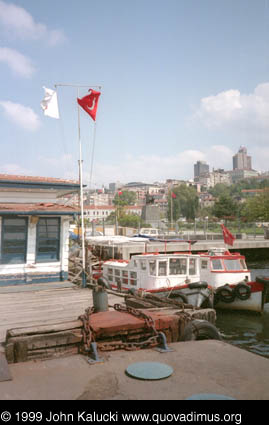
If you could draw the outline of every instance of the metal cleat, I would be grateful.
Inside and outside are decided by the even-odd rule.
[[[97,349],[97,344],[96,342],[92,342],[90,345],[90,356],[92,356],[88,358],[88,363],[93,364],[97,363],[101,363],[104,362],[104,359],[99,357]]]
[[[158,347],[155,348],[155,350],[161,353],[171,352],[175,351],[172,348],[168,347],[165,334],[163,332],[159,332],[157,337],[158,337],[159,344],[160,343]]]

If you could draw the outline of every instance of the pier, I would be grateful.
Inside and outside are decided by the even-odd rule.
[[[187,241],[172,241],[174,240],[164,242],[156,241],[153,242],[145,239],[145,242],[132,241],[115,241],[104,238],[103,241],[100,239],[94,239],[88,240],[89,248],[99,257],[105,260],[113,258],[128,260],[133,256],[131,255],[146,253],[163,253],[186,252],[192,251],[194,253],[205,251],[213,247],[225,247],[223,240],[198,240],[194,243],[191,244]],[[262,255],[269,257],[269,240],[265,239],[261,237],[250,239],[236,239],[232,247],[228,247],[232,251],[238,251],[244,254],[246,253],[244,251],[252,250],[251,251],[257,250],[257,254],[259,255],[259,251],[262,251]],[[194,237],[192,243],[195,240]]]
[[[183,400],[199,393],[219,394],[239,400],[268,400],[269,396],[268,380],[269,376],[268,359],[218,340],[203,340],[199,341],[170,342],[168,346],[174,350],[165,354],[148,348],[135,351],[116,350],[102,353],[103,363],[88,365],[87,356],[72,353],[68,356],[39,361],[35,360],[9,364],[10,379],[0,383],[0,399],[5,400],[152,400]],[[78,288],[67,282],[62,284],[26,285],[22,287],[13,287],[1,288],[0,316],[1,320],[0,341],[4,344],[7,330],[17,328],[17,332],[23,332],[23,326],[41,326],[51,328],[57,322],[66,322],[74,320],[92,303],[91,290]],[[134,379],[126,375],[126,368],[134,362],[162,362],[173,368],[173,374],[168,378],[154,382]],[[118,296],[109,295],[109,306],[118,301]],[[0,346],[0,357],[4,352],[4,345]]]
[[[0,382],[0,399],[5,400],[184,400],[196,393],[206,393],[224,395],[239,400],[269,400],[269,376],[268,359],[259,356],[220,341],[212,340],[196,341],[181,342],[170,344],[174,351],[164,354],[151,349],[128,352],[121,350],[108,353],[102,353],[105,357],[104,362],[94,365],[89,365],[85,356],[77,355],[45,361],[19,363],[9,365],[12,381]],[[136,362],[159,362],[167,364],[173,368],[173,373],[169,378],[155,381],[134,379],[127,376],[125,371],[128,366]]]

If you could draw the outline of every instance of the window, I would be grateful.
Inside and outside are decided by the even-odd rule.
[[[154,260],[150,260],[149,263],[150,275],[155,276],[156,276],[156,261]]]
[[[141,270],[146,270],[146,261],[144,260],[140,260],[140,266]]]
[[[189,263],[189,274],[191,275],[195,275],[196,273],[196,259],[192,258],[190,258]]]
[[[204,260],[202,260],[201,265],[202,270],[203,269],[207,269],[208,263],[208,261]]]
[[[169,261],[169,275],[185,275],[187,272],[187,260],[184,258],[180,258],[172,259],[172,257]]]
[[[242,269],[247,270],[247,267],[244,259],[240,259],[241,267]]]
[[[215,270],[223,270],[222,262],[221,259],[213,259],[211,260],[212,264],[212,269]]]
[[[137,285],[137,274],[136,272],[132,272],[131,270],[130,275],[130,285],[135,286]]]
[[[159,261],[159,270],[158,275],[161,276],[166,276],[167,274],[167,261]]]
[[[235,270],[242,270],[240,261],[236,259],[229,260],[225,259],[224,262],[226,270],[230,271]]]
[[[1,264],[17,264],[26,263],[27,239],[27,226],[28,222],[26,218],[15,217],[13,218],[7,218],[3,217],[2,222],[2,233]]]
[[[59,261],[60,234],[60,218],[39,218],[37,226],[36,252],[36,262],[42,262]]]
[[[182,274],[181,270],[181,266],[183,259],[177,258],[170,258],[169,261],[169,275],[177,275]]]
[[[108,279],[109,281],[113,281],[113,268],[108,268]]]
[[[128,285],[128,271],[124,270],[122,272],[123,279],[123,283]]]

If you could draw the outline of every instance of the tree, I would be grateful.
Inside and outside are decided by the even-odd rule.
[[[177,220],[182,216],[187,218],[185,219],[194,219],[197,213],[199,206],[199,199],[195,187],[189,187],[185,185],[181,185],[173,188],[172,192],[169,193],[168,198],[168,219],[171,219],[171,211],[172,209],[173,221]],[[171,196],[173,192],[173,197]]]
[[[134,205],[136,201],[136,193],[131,191],[121,191],[123,192],[118,192],[115,196],[113,200],[113,204],[117,206],[123,206],[130,205]]]
[[[268,222],[269,220],[269,191],[267,190],[262,193],[254,197],[247,200],[243,208],[242,214],[246,217],[248,221],[264,221]]]
[[[217,183],[214,187],[210,188],[208,192],[212,194],[215,197],[219,197],[223,195],[228,195],[230,193],[230,189],[228,185],[224,183]]]
[[[219,197],[219,198],[215,203],[212,209],[212,213],[217,217],[221,219],[231,217],[236,217],[237,215],[237,205],[230,195],[224,194]]]
[[[121,209],[118,214],[118,225],[120,226],[127,227],[131,227],[136,228],[143,227],[147,226],[145,222],[141,220],[141,217],[135,214],[127,214]],[[111,224],[115,224],[116,218],[116,212],[112,212],[106,219],[106,223]],[[149,227],[148,224],[147,227]]]

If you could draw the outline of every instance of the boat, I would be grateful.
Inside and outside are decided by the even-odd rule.
[[[221,247],[212,248],[207,252],[199,254],[201,259],[201,269],[200,271],[201,279],[205,280],[213,288],[214,294],[214,308],[219,309],[246,310],[247,311],[262,312],[264,308],[264,304],[269,301],[269,277],[263,276],[258,276],[254,282],[251,278],[251,274],[246,264],[245,257],[237,252],[231,253],[227,248]]]
[[[225,247],[213,247],[208,251],[197,254],[187,253],[162,254],[158,253],[148,253],[133,255],[130,260],[112,259],[104,262],[101,276],[102,284],[108,288],[120,291],[144,291],[152,293],[160,297],[167,297],[190,304],[196,307],[222,309],[251,311],[261,313],[264,308],[264,304],[269,301],[269,276],[258,276],[255,281],[251,279],[251,274],[246,264],[245,257],[237,252],[231,252]]]
[[[202,281],[200,275],[200,269],[201,257],[190,253],[174,254],[145,253],[135,255],[129,260],[118,260],[112,259],[104,262],[102,274],[101,283],[108,288],[120,291],[144,291],[149,292],[160,297],[167,297],[187,304],[191,304],[195,307],[213,307],[212,289],[207,282]]]

